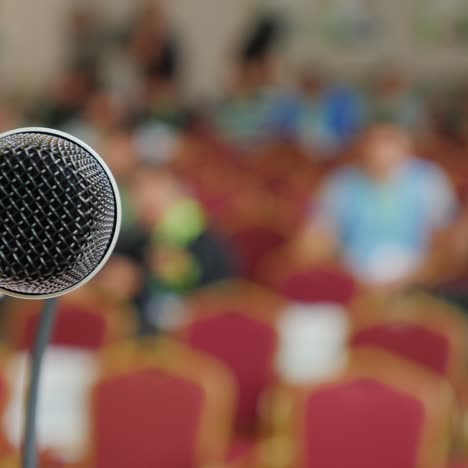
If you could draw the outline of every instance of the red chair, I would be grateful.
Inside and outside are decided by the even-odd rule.
[[[102,347],[105,342],[107,327],[106,318],[102,315],[77,305],[64,305],[59,307],[53,334],[51,340],[51,344],[91,349],[97,349]],[[25,331],[22,342],[20,344],[20,349],[32,349],[35,339],[39,318],[39,314],[33,314],[28,319],[25,326]]]
[[[273,437],[260,453],[260,463],[274,463],[273,457],[282,458],[278,466],[293,468],[438,468],[446,466],[449,457],[451,429],[454,412],[454,398],[449,384],[443,379],[410,363],[383,352],[360,351],[353,354],[346,372],[334,380],[318,386],[293,387],[289,386],[278,388],[266,415],[273,421]]]
[[[304,467],[337,468],[397,468],[413,468],[417,466],[418,451],[424,420],[424,407],[420,401],[373,380],[367,379],[356,379],[349,382],[338,383],[316,391],[307,398],[304,409],[305,429],[304,434],[306,438],[304,458]]]
[[[350,343],[352,347],[372,346],[381,348],[417,363],[442,375],[447,375],[450,353],[450,344],[447,337],[435,331],[425,327],[421,324],[404,322],[390,322],[376,325],[356,332],[351,338]]]
[[[354,301],[352,314],[355,319],[355,329],[351,343],[357,346],[371,345],[383,348],[412,360],[448,378],[456,390],[462,389],[465,383],[466,354],[468,350],[466,336],[468,328],[466,318],[462,312],[452,305],[428,295],[411,293],[407,295],[381,296],[361,296],[358,300]]]
[[[85,301],[81,296],[74,295],[60,299],[57,316],[51,341],[52,345],[64,346],[92,350],[97,350],[105,345],[123,338],[132,334],[135,328],[135,323],[130,311],[118,305],[105,301],[96,301],[88,296]],[[7,324],[9,341],[11,346],[19,350],[32,349],[34,343],[39,320],[42,301],[32,303],[15,303],[9,315]]]
[[[358,287],[351,275],[344,271],[335,267],[321,266],[310,266],[295,270],[286,268],[282,271],[278,270],[272,284],[275,290],[284,297],[289,300],[311,303],[326,302],[330,302],[342,304],[346,304],[350,302],[357,292]]]
[[[255,274],[259,263],[263,257],[284,244],[287,239],[286,235],[276,230],[263,226],[251,226],[239,230],[231,234],[229,240],[238,263],[241,276],[248,279],[254,279]]]
[[[307,302],[334,302],[342,304],[348,303],[354,295],[356,290],[356,286],[354,281],[350,275],[338,270],[323,268],[316,268],[294,274],[287,278],[281,286],[280,292],[289,299]]]
[[[95,437],[99,441],[95,456],[96,466],[103,468],[117,468],[163,466],[176,468],[195,467],[195,454],[196,438],[201,420],[201,414],[204,396],[202,389],[190,381],[173,376],[157,369],[147,369],[114,378],[100,384],[96,390],[95,399]]]
[[[194,468],[211,463],[223,463],[228,450],[233,404],[233,383],[228,372],[218,363],[178,343],[163,339],[126,343],[104,352],[102,364],[105,373],[94,389],[92,402],[92,416],[93,428],[91,436],[90,453],[80,466],[105,468],[152,467]]]
[[[182,333],[184,340],[194,348],[215,357],[228,366],[236,377],[239,394],[239,402],[237,411],[236,426],[239,433],[250,435],[255,431],[257,423],[257,416],[259,399],[262,393],[272,381],[273,375],[274,359],[277,343],[277,335],[275,329],[269,321],[255,318],[242,311],[227,308],[206,314],[196,314],[194,318]]]

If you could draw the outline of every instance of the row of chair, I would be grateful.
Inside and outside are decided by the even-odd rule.
[[[349,305],[353,326],[350,339],[351,357],[344,370],[324,383],[311,382],[298,385],[281,381],[274,364],[279,345],[277,321],[284,313],[285,299],[257,286],[242,282],[227,282],[197,293],[189,300],[191,312],[186,322],[173,339],[130,342],[122,341],[130,326],[126,317],[78,300],[63,302],[53,340],[54,344],[101,350],[98,382],[93,393],[91,445],[86,448],[87,458],[82,466],[128,466],[130,454],[138,450],[138,466],[202,466],[207,463],[235,463],[239,466],[271,466],[319,468],[389,466],[436,468],[447,462],[457,395],[464,393],[465,321],[455,309],[428,296],[416,295],[395,299],[364,296]],[[12,347],[27,349],[36,325],[38,310],[11,313]],[[201,408],[207,400],[207,429],[200,429]],[[333,444],[343,449],[332,450]]]

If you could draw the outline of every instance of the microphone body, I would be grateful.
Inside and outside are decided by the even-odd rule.
[[[36,411],[42,358],[52,332],[57,301],[56,297],[76,289],[91,279],[103,266],[110,256],[117,241],[121,220],[121,205],[117,185],[109,169],[96,152],[80,140],[68,134],[51,129],[35,127],[14,130],[0,135],[0,292],[16,297],[30,299],[46,299],[37,334],[31,367],[31,376],[27,403],[25,437],[22,464],[23,468],[37,468],[36,435]]]

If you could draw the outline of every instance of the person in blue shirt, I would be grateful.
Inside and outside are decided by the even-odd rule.
[[[219,132],[220,136],[233,146],[249,151],[251,147],[267,143],[286,133],[288,129],[283,127],[289,124],[289,100],[287,94],[278,83],[278,48],[282,42],[283,36],[283,19],[276,14],[267,12],[254,19],[253,23],[242,38],[235,53],[225,97],[216,107],[212,116],[215,129]]]
[[[283,121],[280,130],[282,132],[287,124],[293,137],[306,152],[315,160],[332,159],[339,155],[342,149],[347,147],[361,131],[366,122],[367,114],[364,100],[357,89],[347,84],[334,82],[319,69],[307,67],[301,72],[299,85],[295,99],[290,98],[289,107],[284,106],[287,101],[283,99],[281,108]]]
[[[459,234],[459,229],[452,229],[458,221],[459,208],[450,182],[444,172],[436,164],[413,155],[409,136],[398,128],[387,125],[372,127],[363,137],[356,164],[341,168],[326,181],[313,207],[311,216],[312,232],[319,233],[322,240],[328,240],[329,246],[339,253],[351,271],[364,282],[378,284],[405,283],[419,281],[434,248],[436,241],[445,238],[453,248],[456,244],[456,239],[450,236],[454,233]]]

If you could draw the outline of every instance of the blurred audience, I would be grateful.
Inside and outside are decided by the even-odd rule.
[[[51,84],[49,92],[44,99],[39,99],[35,106],[33,106],[31,119],[36,123],[55,128],[60,128],[69,120],[75,117],[85,106],[89,97],[96,87],[96,76],[94,68],[89,68],[86,66],[77,65],[65,69]]]
[[[427,112],[423,101],[417,92],[410,84],[409,78],[405,76],[404,72],[396,68],[387,67],[378,71],[372,85],[373,91],[370,97],[370,112],[372,120],[376,122],[394,124],[413,132],[417,132],[422,130],[427,122]]]
[[[181,324],[193,317],[189,305],[193,293],[212,284],[201,293],[203,314],[249,312],[249,307],[270,326],[279,337],[275,352],[276,374],[268,386],[286,383],[303,388],[344,372],[354,359],[347,343],[355,327],[372,315],[388,321],[407,289],[421,287],[433,291],[455,278],[466,309],[468,302],[468,214],[466,203],[468,168],[468,94],[465,84],[441,84],[435,92],[424,80],[415,80],[402,69],[388,65],[373,73],[369,68],[349,82],[318,63],[285,68],[287,77],[281,74],[282,47],[288,31],[281,15],[259,13],[233,47],[224,97],[214,104],[189,101],[185,93],[186,47],[160,3],[142,2],[125,25],[112,25],[93,8],[76,8],[66,24],[67,56],[63,67],[43,95],[21,101],[0,99],[0,130],[31,124],[63,129],[80,138],[100,152],[114,174],[121,193],[123,224],[115,253],[94,280],[75,294],[137,316],[140,334],[181,332]],[[303,299],[314,295],[290,296],[265,279],[289,272],[298,279],[309,268],[320,276],[319,292],[331,283],[323,273],[330,266],[344,268],[353,285],[353,300],[337,306],[336,300]],[[250,359],[238,359],[239,349],[227,349],[226,354],[248,378],[256,379]],[[252,286],[252,297],[230,297],[243,294],[233,286],[236,275],[266,287]],[[373,306],[357,317],[348,312],[359,307],[360,293]],[[256,260],[248,273],[235,268],[243,262],[242,251]],[[237,234],[254,231],[266,236],[248,236],[240,250],[233,241]],[[464,355],[463,339],[456,337],[455,350]],[[309,276],[298,289],[308,292],[312,289]],[[217,348],[221,335],[216,330],[210,338]],[[244,440],[232,451],[246,451]],[[281,239],[267,247],[265,238]],[[253,334],[248,342],[254,347],[258,344]],[[435,327],[445,330],[443,318]]]
[[[452,245],[441,243],[445,233],[455,225],[459,209],[451,183],[442,170],[433,163],[414,156],[410,138],[404,131],[390,125],[379,125],[368,130],[364,135],[358,149],[357,160],[353,165],[340,169],[325,183],[312,214],[312,229],[321,230],[332,251],[341,253],[345,262],[358,277],[368,283],[392,283],[413,284],[424,280],[425,264],[430,260],[431,248],[442,249],[447,256]]]
[[[142,2],[129,22],[118,27],[106,22],[96,9],[81,7],[73,9],[65,26],[69,50],[64,68],[55,78],[45,96],[17,108],[3,102],[0,106],[0,126],[6,130],[23,122],[65,129],[98,149],[107,161],[119,184],[123,207],[123,225],[119,248],[139,266],[146,289],[179,294],[232,275],[238,260],[223,239],[230,236],[212,213],[220,193],[209,193],[209,187],[222,187],[223,175],[234,166],[239,175],[239,200],[229,200],[229,209],[245,214],[265,211],[274,206],[295,218],[305,210],[277,187],[290,187],[289,194],[302,179],[311,181],[307,193],[319,192],[312,211],[309,249],[341,255],[352,272],[367,283],[423,284],[429,269],[437,282],[438,269],[427,265],[443,261],[435,253],[443,249],[449,263],[457,256],[457,266],[463,264],[463,236],[467,217],[445,169],[453,172],[453,162],[449,163],[443,149],[457,144],[461,155],[467,143],[467,118],[466,91],[463,86],[451,87],[451,92],[423,94],[402,68],[392,65],[381,66],[376,73],[367,72],[360,81],[371,78],[371,86],[363,87],[336,76],[320,63],[290,69],[285,80],[278,71],[282,48],[288,31],[285,20],[273,10],[260,12],[248,26],[234,46],[225,96],[214,108],[189,105],[184,96],[184,44],[160,3]],[[259,171],[254,167],[238,167],[247,161],[228,160],[239,150],[262,154],[272,152],[270,168]],[[195,143],[189,173],[172,172],[168,167],[177,166],[186,137]],[[198,135],[199,126],[191,126],[193,115],[204,116],[204,134]],[[421,141],[437,142],[428,154],[417,154]],[[285,233],[286,240],[296,238],[295,226]],[[329,174],[330,161],[343,167]]]
[[[298,89],[296,100],[295,99],[298,113],[295,127],[296,135],[302,146],[310,153],[325,152],[334,145],[333,136],[327,124],[325,96],[326,82],[327,79],[320,70],[308,67],[301,71],[299,78]]]
[[[187,111],[181,99],[181,73],[183,66],[183,54],[182,45],[177,36],[172,30],[168,20],[161,6],[152,2],[145,2],[137,13],[129,32],[129,44],[136,68],[142,79],[142,105],[140,110],[141,114],[140,118],[160,121],[177,127],[183,127],[187,119]]]
[[[131,194],[138,223],[144,236],[144,248],[149,275],[148,282],[148,294],[145,314],[154,317],[167,299],[190,291],[196,288],[230,277],[233,273],[232,260],[224,244],[212,229],[201,206],[170,170],[145,167],[138,171],[132,182]]]
[[[66,23],[67,31],[67,38],[69,45],[67,59],[71,65],[95,66],[101,58],[102,53],[105,43],[105,30],[99,23],[99,16],[95,9],[80,5],[73,8]]]
[[[365,122],[365,106],[362,98],[357,90],[345,84],[334,84],[331,79],[324,76],[318,71],[309,68],[304,70],[300,78],[300,93],[298,97],[298,106],[297,135],[304,148],[317,157],[328,159],[340,152],[346,145],[350,144],[355,136],[362,128]]]
[[[138,162],[137,147],[132,132],[124,128],[116,128],[100,138],[96,147],[103,156],[114,176],[119,187],[122,206],[122,226],[121,230],[123,236],[130,236],[136,227],[136,222],[135,215],[130,197],[130,186],[134,172],[138,169]]]
[[[252,144],[260,144],[273,137],[276,130],[281,130],[280,126],[285,102],[285,97],[278,86],[277,53],[277,47],[281,37],[281,21],[276,16],[259,16],[236,51],[234,62],[231,66],[231,74],[229,78],[228,87],[225,99],[217,109],[214,116],[214,123],[228,142],[246,147]]]
[[[62,127],[64,130],[87,142],[93,147],[97,146],[102,138],[107,134],[118,128],[124,122],[124,109],[121,102],[119,102],[118,98],[108,93],[99,91],[95,91],[87,99],[82,109],[75,113],[69,120],[65,121]]]
[[[179,77],[181,62],[181,51],[180,44],[174,33],[171,31],[171,27],[161,5],[154,2],[147,1],[140,6],[134,19],[129,28],[129,37],[132,55],[137,65],[143,73],[150,72],[153,78],[157,78],[163,83],[168,84],[177,80]]]
[[[248,216],[278,207],[278,216],[290,215],[296,220],[304,210],[280,188],[288,186],[288,193],[309,179],[307,193],[318,193],[311,216],[311,251],[321,237],[319,252],[340,253],[351,271],[367,283],[422,283],[429,269],[437,281],[437,269],[426,265],[443,261],[438,253],[442,248],[450,263],[456,256],[458,266],[464,262],[463,235],[467,223],[463,205],[458,198],[460,187],[453,187],[454,161],[446,156],[445,148],[457,148],[457,166],[468,143],[466,91],[461,84],[439,93],[422,93],[424,83],[413,83],[404,70],[392,65],[381,66],[376,74],[369,70],[355,82],[346,82],[319,63],[290,69],[288,78],[280,77],[278,65],[287,31],[285,20],[273,10],[260,12],[248,26],[234,46],[225,96],[214,108],[189,105],[184,96],[184,44],[160,3],[142,2],[128,23],[118,27],[106,22],[96,9],[81,7],[73,9],[65,26],[69,50],[66,62],[45,95],[14,108],[3,99],[0,105],[0,126],[5,130],[25,122],[64,129],[97,148],[107,161],[119,184],[123,206],[123,227],[119,245],[148,278],[141,279],[153,291],[185,292],[231,275],[238,260],[223,239],[231,235],[214,215],[224,176],[234,166],[239,178],[239,200],[229,200],[228,208]],[[255,154],[272,153],[268,170],[245,165],[246,160],[229,160],[240,150]],[[178,164],[186,137],[194,141],[190,169],[183,174],[166,169]],[[199,126],[191,125],[194,115],[203,116],[205,134],[198,134]],[[421,141],[431,142],[430,152],[418,154]],[[284,233],[286,240],[296,238],[295,226]],[[333,175],[329,173],[330,161],[341,166]],[[356,85],[370,77],[370,87]],[[206,193],[217,186],[217,193]]]

